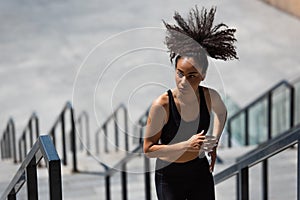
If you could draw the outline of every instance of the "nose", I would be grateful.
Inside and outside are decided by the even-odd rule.
[[[183,76],[181,82],[183,86],[187,85],[188,82],[185,76]]]

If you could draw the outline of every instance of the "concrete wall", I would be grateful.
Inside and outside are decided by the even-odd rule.
[[[289,13],[298,17],[300,17],[300,0],[262,0],[276,7]]]

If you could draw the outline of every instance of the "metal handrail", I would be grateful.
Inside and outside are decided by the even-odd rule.
[[[117,163],[112,167],[107,166],[106,164],[98,160],[98,164],[105,168],[105,172],[100,174],[105,177],[105,192],[106,200],[111,200],[110,180],[113,175],[119,171],[115,169],[120,169],[121,167],[121,178],[122,198],[123,200],[127,200],[127,178],[126,165],[129,161],[138,156],[142,153],[142,149],[143,145],[141,141],[138,145],[131,150],[129,151],[127,148],[127,154]],[[149,168],[150,170],[150,163],[149,158],[145,157],[144,167],[145,169],[145,190],[146,200],[151,200],[151,192],[150,173]],[[110,120],[114,119],[115,115],[120,109],[124,109],[126,115],[124,116],[127,116],[127,110],[126,108],[122,103],[114,112],[105,122],[104,124],[108,124]],[[138,121],[140,129],[139,131],[142,136],[143,134],[143,127],[141,123],[143,122],[142,118],[145,118],[145,114],[143,114]],[[96,132],[96,134],[99,134],[99,130],[104,127],[103,126]],[[125,124],[127,124],[127,117],[125,120]],[[98,142],[99,137],[96,137]],[[127,128],[124,129],[127,131]]]
[[[114,111],[97,130],[95,134],[95,139],[96,153],[99,154],[100,152],[99,142],[100,138],[100,134],[103,130],[105,138],[104,139],[104,147],[105,153],[108,153],[109,152],[108,145],[108,138],[107,127],[109,123],[113,120],[114,121],[114,125],[115,145],[115,151],[118,151],[119,147],[119,128],[117,122],[118,122],[117,117],[117,115],[122,109],[124,113],[124,123],[125,141],[125,150],[127,153],[129,149],[128,134],[128,112],[126,107],[124,104],[120,104]]]
[[[77,122],[79,134],[81,138],[81,140],[83,139],[83,122],[85,122],[85,129],[86,141],[87,155],[90,155],[90,150],[89,152],[90,146],[90,138],[89,121],[89,117],[87,112],[86,111],[82,111],[79,115],[77,119]],[[82,152],[84,148],[83,141],[80,142],[80,149]]]
[[[237,192],[239,200],[249,200],[249,168],[257,164],[258,163],[266,161],[269,158],[283,151],[288,148],[298,144],[297,159],[297,199],[300,200],[300,149],[299,145],[300,141],[300,125],[290,130],[283,133],[272,139],[268,141],[263,145],[260,146],[253,151],[239,158],[235,164],[231,166],[219,173],[214,176],[215,184],[218,184],[226,180],[235,175],[237,175]],[[263,170],[262,182],[263,188],[262,194],[264,199],[268,199],[268,187],[267,189],[268,182],[267,175],[268,171]]]
[[[19,153],[19,162],[23,162],[21,161],[25,158],[28,151],[33,145],[34,141],[39,137],[39,121],[38,117],[35,112],[33,112],[28,121],[28,122],[23,130],[22,134],[18,141]],[[27,139],[29,133],[29,146],[27,149]],[[33,134],[33,130],[35,129],[35,137]],[[34,129],[33,127],[33,123],[35,124],[35,128]],[[23,149],[22,147],[23,145]]]
[[[15,124],[13,119],[11,118],[10,118],[4,131],[0,142],[1,150],[1,159],[13,158],[15,164],[16,163],[17,163],[16,147],[15,132]]]
[[[71,103],[67,102],[50,130],[49,134],[52,138],[55,147],[56,145],[56,128],[61,124],[62,145],[62,154],[63,152],[62,159],[63,165],[67,165],[67,161],[66,144],[66,132],[65,115],[68,110],[69,110],[70,116],[70,123],[71,131],[70,129],[71,142],[72,160],[73,168],[73,172],[78,172],[77,166],[76,147],[75,122],[74,110]]]
[[[26,181],[28,199],[33,200],[37,200],[38,198],[37,168],[37,166],[41,159],[44,158],[47,168],[48,168],[50,200],[62,200],[62,191],[61,170],[60,159],[52,142],[50,137],[46,135],[39,137],[28,154],[26,158],[25,158],[17,172],[0,198],[0,200],[4,200],[9,199],[9,200],[16,199],[18,193]]]
[[[258,103],[266,99],[267,97],[268,103],[268,139],[272,138],[272,129],[271,131],[272,123],[272,95],[275,90],[282,86],[286,86],[290,91],[290,127],[291,129],[294,125],[294,115],[295,93],[293,85],[292,85],[288,82],[284,80],[282,80],[271,88],[265,92],[255,100],[237,112],[228,119],[228,147],[232,146],[231,140],[232,142],[232,135],[231,124],[233,120],[242,114],[245,113],[245,145],[249,145],[249,124],[248,126],[249,118],[249,109],[256,105]]]

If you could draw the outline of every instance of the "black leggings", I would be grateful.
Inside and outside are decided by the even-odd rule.
[[[208,161],[206,157],[202,158],[197,158],[191,161],[184,163],[171,163],[157,159],[156,164],[155,180],[156,188],[157,195],[159,200],[214,200],[215,198],[213,177],[209,170],[209,165]]]

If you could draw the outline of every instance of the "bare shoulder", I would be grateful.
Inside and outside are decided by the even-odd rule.
[[[207,88],[209,94],[212,99],[217,98],[221,98],[220,95],[215,89],[211,88]]]
[[[152,106],[160,106],[167,107],[168,105],[169,100],[168,95],[168,93],[166,92],[164,93],[159,96],[153,101]]]
[[[164,93],[156,98],[152,103],[148,117],[148,123],[150,123],[154,118],[156,121],[160,121],[164,123],[166,122],[168,118],[168,114],[169,100],[167,92]]]

